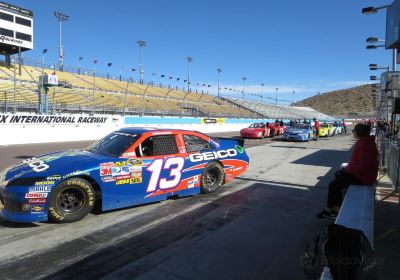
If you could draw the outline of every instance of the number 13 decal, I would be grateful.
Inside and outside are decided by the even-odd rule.
[[[159,189],[163,190],[173,188],[177,186],[180,183],[182,172],[181,172],[184,166],[184,158],[180,157],[176,157],[172,158],[167,158],[164,163],[164,159],[157,159],[152,162],[147,168],[148,171],[151,172],[151,176],[147,190],[147,192],[152,192],[156,191],[157,185],[159,185]],[[166,170],[169,169],[169,175],[165,178],[160,178],[161,172],[162,170]],[[173,177],[172,179],[168,179],[169,177]]]

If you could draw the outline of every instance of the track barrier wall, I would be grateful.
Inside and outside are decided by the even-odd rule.
[[[166,128],[196,130],[205,133],[238,131],[254,122],[272,122],[275,120],[261,119],[239,119],[217,118],[197,118],[191,117],[187,118],[173,117],[150,117],[130,116],[100,115],[93,116],[85,115],[46,115],[12,114],[0,114],[0,145],[58,142],[93,140],[98,139],[117,129],[124,127],[143,127]]]

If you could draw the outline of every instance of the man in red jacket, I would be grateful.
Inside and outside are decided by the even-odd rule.
[[[317,218],[326,218],[335,219],[340,209],[343,199],[343,190],[347,190],[350,185],[372,185],[376,180],[378,173],[378,153],[375,141],[375,137],[370,135],[371,127],[365,124],[357,124],[354,128],[353,135],[357,140],[354,150],[352,154],[350,163],[341,171],[337,172],[335,180],[330,183],[328,193],[327,206],[321,213],[317,214]]]

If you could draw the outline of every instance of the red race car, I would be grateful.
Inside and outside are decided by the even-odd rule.
[[[254,123],[249,126],[250,127],[245,128],[240,131],[240,134],[242,138],[262,138],[267,137],[271,135],[271,129],[264,123]]]
[[[276,135],[280,135],[284,133],[284,126],[283,126],[279,123],[267,123],[266,126],[270,129],[271,133],[270,131],[271,138],[272,137]]]

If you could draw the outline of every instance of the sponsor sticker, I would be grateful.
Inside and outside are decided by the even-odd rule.
[[[125,153],[121,156],[126,157],[136,156],[136,153],[134,152],[127,152],[129,153]]]
[[[133,178],[118,180],[116,181],[116,185],[133,184],[137,184],[142,182],[142,177],[131,177]]]
[[[39,192],[35,193],[26,193],[25,198],[46,198],[48,194],[47,192]]]
[[[28,200],[29,204],[41,204],[46,203],[46,199],[44,198],[39,198],[35,199],[30,199]]]
[[[31,207],[31,213],[34,214],[43,214],[44,212],[44,205],[35,205]]]
[[[227,158],[229,157],[233,157],[237,155],[237,153],[236,149],[228,149],[226,150],[222,150],[210,152],[198,153],[190,154],[189,157],[190,161],[193,162],[198,162],[206,160],[219,159]]]
[[[49,186],[54,185],[55,182],[53,181],[41,181],[39,182],[35,182],[35,186]]]
[[[33,193],[42,192],[47,193],[51,191],[51,187],[49,186],[37,186],[33,187],[30,187],[29,189],[29,193]]]
[[[113,177],[102,177],[102,181],[105,182],[114,182],[116,179]]]
[[[48,177],[47,176],[46,180],[51,181],[57,181],[62,179],[62,176],[60,175],[52,175]]]
[[[64,179],[67,178],[77,175],[85,174],[86,175],[90,175],[90,173],[88,172],[83,172],[79,170],[72,172],[63,176]]]
[[[238,145],[235,146],[236,150],[240,153],[243,153],[244,151],[243,147]]]

